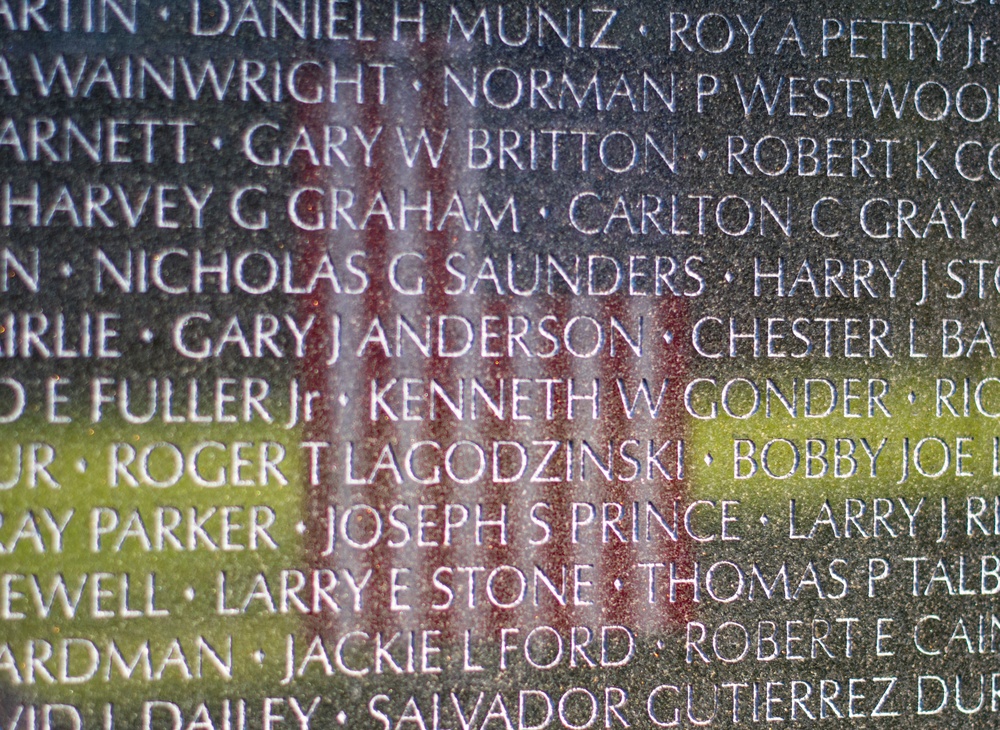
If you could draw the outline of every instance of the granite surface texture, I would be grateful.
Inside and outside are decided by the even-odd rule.
[[[0,727],[11,730],[556,730],[729,726],[993,728],[1000,712],[1000,428],[1000,251],[1000,12],[992,2],[468,2],[341,0],[0,0]]]

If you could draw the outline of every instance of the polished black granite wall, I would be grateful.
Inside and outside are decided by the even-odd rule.
[[[1000,702],[995,595],[1000,591],[996,339],[1000,81],[991,3],[503,4],[198,0],[192,3],[0,2],[0,430],[0,721],[7,727],[277,728],[337,726],[417,730],[760,725],[991,727]]]

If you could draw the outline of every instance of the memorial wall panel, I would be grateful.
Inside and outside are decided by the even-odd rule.
[[[0,727],[11,730],[570,730],[672,727],[995,727],[1000,709],[1000,370],[1000,197],[1000,11],[988,0],[901,2],[438,2],[406,0],[0,0]]]

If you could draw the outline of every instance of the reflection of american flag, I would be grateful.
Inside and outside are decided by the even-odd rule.
[[[634,567],[641,562],[683,562],[683,548],[659,542],[645,543],[645,531],[639,530],[639,543],[600,540],[601,502],[622,503],[628,524],[632,502],[655,501],[666,516],[685,489],[679,480],[606,481],[602,478],[529,484],[530,468],[517,483],[493,485],[489,468],[478,484],[397,485],[385,479],[361,489],[340,484],[344,441],[353,441],[359,450],[375,452],[385,443],[477,441],[488,452],[493,441],[572,441],[577,448],[586,439],[599,454],[608,442],[635,438],[644,452],[648,438],[660,443],[685,437],[680,388],[686,360],[682,349],[662,350],[661,333],[680,329],[687,316],[685,304],[680,298],[555,296],[499,297],[483,286],[474,295],[450,296],[443,294],[445,261],[461,239],[453,230],[426,231],[411,220],[405,233],[386,233],[379,223],[359,232],[299,233],[296,243],[300,259],[308,261],[329,247],[339,253],[363,247],[373,282],[362,297],[336,297],[327,290],[303,298],[302,310],[340,313],[346,332],[363,329],[378,315],[388,330],[397,312],[418,323],[427,314],[493,315],[505,320],[512,313],[537,321],[550,314],[564,322],[583,313],[607,323],[613,316],[624,322],[644,321],[644,356],[640,361],[628,353],[581,360],[563,350],[553,358],[502,357],[495,362],[485,358],[386,358],[374,347],[360,360],[345,350],[339,363],[328,369],[322,347],[311,352],[298,373],[304,389],[318,390],[326,395],[318,419],[303,425],[302,441],[330,441],[337,468],[334,478],[311,490],[304,502],[311,541],[306,548],[313,567],[349,568],[357,575],[373,570],[362,618],[346,613],[312,618],[315,630],[386,632],[437,628],[446,640],[459,640],[467,628],[479,637],[504,627],[625,625],[637,632],[656,631],[680,619],[686,611],[685,603],[648,605],[646,577]],[[389,200],[403,188],[415,199],[429,189],[436,200],[446,200],[451,190],[474,193],[487,183],[485,173],[466,170],[453,145],[434,168],[422,151],[412,169],[388,156],[397,124],[413,131],[450,129],[453,136],[477,125],[477,112],[459,104],[441,105],[441,75],[399,62],[397,87],[406,98],[402,120],[395,117],[396,106],[380,106],[374,94],[366,93],[364,105],[336,105],[331,121],[320,106],[304,107],[298,123],[360,125],[368,134],[382,125],[382,142],[374,148],[372,168],[299,169],[295,183],[323,188],[333,184],[353,188],[361,201],[384,189]],[[449,417],[415,422],[370,421],[365,403],[371,378],[385,382],[396,376],[451,383],[476,377],[488,385],[505,378],[508,389],[512,378],[575,379],[579,390],[589,391],[591,381],[600,378],[602,416],[594,422],[588,402],[580,402],[576,420],[565,420],[565,400],[560,401],[562,416],[552,420],[510,421],[491,417],[461,422]],[[483,506],[483,519],[496,519],[502,504],[507,504],[507,545],[498,545],[497,530],[488,527],[483,546],[475,546],[468,524],[459,542],[451,547],[391,549],[383,541],[368,551],[336,550],[332,558],[320,558],[327,505],[371,504],[384,515],[397,502],[413,506],[406,518],[412,523],[417,503],[437,504],[439,521],[448,502],[465,504],[472,524],[477,503]],[[616,378],[625,378],[633,394],[642,376],[648,379],[654,403],[664,376],[671,380],[658,420],[615,418]],[[528,580],[528,598],[516,609],[498,609],[483,601],[483,584],[490,569],[502,564],[517,565]],[[467,609],[466,576],[454,573],[455,601],[449,611],[432,610],[431,577],[440,565],[484,566],[487,572],[477,574],[479,605],[473,612]],[[428,293],[419,297],[398,295],[388,287],[384,275],[393,256],[403,250],[422,253]],[[539,548],[529,544],[528,505],[540,500],[551,504],[553,537]],[[590,502],[596,507],[596,524],[578,545],[571,541],[569,518],[571,502]],[[409,612],[389,612],[388,587],[392,568],[407,568]],[[560,589],[566,575],[565,608],[543,587],[537,608],[532,604],[534,567],[538,565]],[[573,563],[595,566],[580,578],[594,582],[587,592],[594,605],[574,608],[572,598]],[[407,50],[429,65],[456,51],[433,39]],[[382,43],[361,44],[372,60],[384,60]],[[341,392],[352,397],[351,408],[336,407]],[[410,90],[414,72],[420,76],[422,91]],[[571,260],[572,252],[559,251],[557,256]],[[581,254],[581,270],[586,270],[586,252]],[[690,566],[677,570],[689,576]]]

